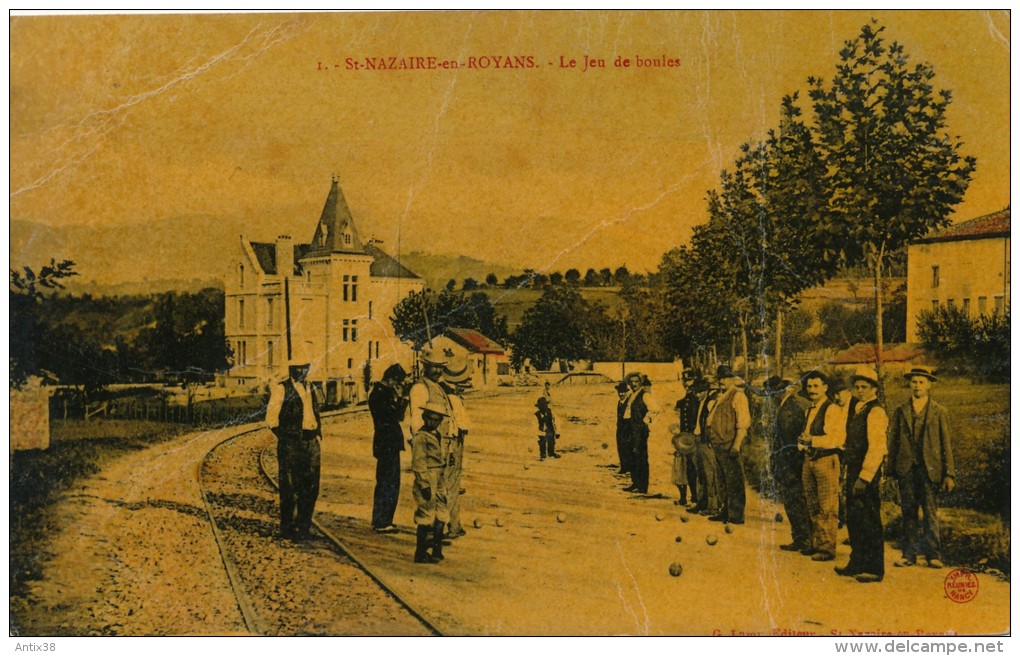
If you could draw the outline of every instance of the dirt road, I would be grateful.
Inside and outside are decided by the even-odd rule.
[[[776,508],[749,491],[747,523],[730,534],[700,515],[683,522],[668,478],[671,455],[662,419],[650,442],[652,484],[648,496],[624,493],[625,481],[614,474],[615,395],[609,386],[554,387],[552,404],[561,428],[560,459],[539,462],[533,405],[537,390],[466,399],[475,426],[468,439],[462,505],[467,534],[447,548],[445,561],[436,565],[414,565],[410,474],[405,472],[397,517],[400,533],[382,536],[369,530],[374,471],[370,419],[365,412],[327,420],[323,447],[323,477],[316,519],[341,538],[374,573],[446,635],[645,635],[998,633],[1009,630],[1009,584],[979,573],[979,594],[970,603],[953,603],[943,592],[948,570],[890,567],[898,553],[887,545],[888,572],[883,584],[866,585],[835,575],[832,565],[778,550],[777,545],[788,541],[788,524],[774,522]],[[203,432],[129,455],[66,496],[55,511],[56,537],[44,550],[51,557],[29,600],[12,605],[12,631],[22,635],[218,635],[247,633],[213,540],[196,482],[199,462],[226,434]],[[224,528],[243,565],[242,578],[269,612],[271,635],[412,635],[422,630],[348,561],[321,541],[297,546],[275,538],[273,492],[254,471],[257,452],[273,441],[267,431],[258,431],[239,444],[239,455],[219,458],[208,473],[223,486],[219,503],[234,515]],[[260,585],[252,579],[280,575],[293,582],[283,598],[278,584]],[[671,406],[677,390],[657,385],[655,395]],[[674,561],[684,565],[679,578],[667,572]],[[306,576],[317,594],[300,595]],[[849,547],[841,547],[837,563],[845,562]]]

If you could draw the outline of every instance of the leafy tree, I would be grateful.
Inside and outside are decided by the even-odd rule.
[[[549,283],[549,278],[546,274],[538,273],[533,273],[532,278],[532,284],[533,288],[540,289]]]
[[[395,306],[391,320],[395,333],[401,340],[411,342],[416,350],[420,349],[430,338],[441,334],[451,327],[475,329],[498,342],[505,341],[508,333],[506,317],[497,314],[487,295],[480,291],[467,295],[449,290],[444,290],[434,297],[430,292],[412,293]]]
[[[784,325],[782,336],[782,353],[797,353],[806,351],[812,346],[808,333],[815,321],[815,314],[803,308],[797,308],[785,314]]]
[[[548,369],[556,359],[578,360],[591,357],[594,350],[595,336],[591,332],[592,307],[584,300],[576,289],[568,286],[548,287],[535,304],[524,312],[521,323],[509,338],[512,345],[511,364],[516,368],[520,368],[528,358],[537,369]]]
[[[486,277],[485,280],[486,285],[493,287],[497,286],[499,282],[497,277],[495,273],[490,272]]]
[[[19,388],[27,381],[28,377],[40,373],[38,347],[46,338],[47,329],[42,320],[40,306],[54,291],[64,287],[62,280],[79,274],[74,270],[75,263],[69,260],[58,262],[51,260],[50,264],[40,268],[38,273],[28,266],[20,270],[9,269],[9,314],[10,326],[9,357],[9,386]]]
[[[603,286],[608,286],[612,284],[613,280],[613,271],[607,267],[600,269],[599,274]]]
[[[462,287],[463,291],[471,291],[479,289],[479,284],[477,280],[469,277],[464,279]]]
[[[457,284],[455,279],[449,279],[445,286],[445,290],[450,291],[454,291],[452,290],[456,289]]]
[[[563,274],[559,272],[554,272],[549,275],[549,281],[553,286],[557,285],[562,284],[563,280]]]
[[[599,285],[600,279],[597,273],[593,268],[588,268],[585,274],[583,281],[583,285],[587,287],[595,287]]]
[[[857,37],[844,43],[836,73],[827,87],[821,78],[808,78],[815,116],[816,141],[827,169],[828,211],[818,233],[819,247],[848,264],[865,263],[874,272],[876,295],[876,315],[877,369],[881,377],[883,299],[881,278],[893,255],[906,244],[948,224],[951,208],[962,200],[976,165],[975,158],[960,156],[960,138],[946,133],[946,111],[952,98],[949,90],[935,90],[935,71],[927,62],[909,66],[909,57],[899,42],[886,43],[882,35],[885,29],[873,21],[863,26]]]
[[[818,317],[822,327],[819,337],[821,345],[828,348],[845,349],[856,344],[869,342],[874,334],[874,315],[865,307],[850,307],[845,304],[833,301],[829,301],[820,307],[818,311]]]
[[[576,286],[580,283],[580,274],[579,270],[575,268],[571,268],[566,271],[565,276],[566,283]]]
[[[618,285],[622,285],[630,275],[629,271],[624,264],[616,269],[613,273],[613,281]]]

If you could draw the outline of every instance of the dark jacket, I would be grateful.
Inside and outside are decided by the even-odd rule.
[[[951,440],[951,434],[947,410],[929,397],[920,437],[924,464],[930,482],[940,485],[945,477],[955,477],[955,468]],[[902,478],[907,475],[916,458],[911,427],[912,419],[911,401],[909,400],[896,409],[891,422],[888,446],[888,458],[895,475]]]
[[[368,403],[374,426],[373,449],[373,456],[377,458],[385,454],[390,454],[404,450],[404,442],[403,433],[400,423],[404,415],[407,404],[407,399],[398,396],[396,391],[393,387],[376,383],[369,396]]]
[[[778,480],[783,480],[784,475],[800,476],[804,458],[803,452],[797,449],[798,438],[803,434],[806,424],[807,412],[810,406],[810,402],[799,395],[793,394],[783,401],[776,412],[772,438],[772,455],[773,469]]]

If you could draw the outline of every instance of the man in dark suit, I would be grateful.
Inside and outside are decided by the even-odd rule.
[[[769,444],[769,455],[772,472],[779,498],[783,505],[790,524],[792,543],[780,545],[780,549],[788,551],[799,551],[810,549],[810,520],[806,506],[802,476],[804,452],[798,449],[797,443],[806,426],[806,416],[810,403],[797,393],[800,387],[795,383],[775,376],[765,382],[764,391],[767,397],[775,399],[776,407]]]
[[[289,378],[272,385],[267,411],[266,422],[277,439],[278,474],[281,518],[281,537],[294,540],[302,540],[308,537],[319,490],[321,453],[320,449],[321,425],[318,400],[315,391],[305,382],[311,365],[307,359],[295,355],[288,364]]]
[[[917,366],[905,374],[910,384],[912,395],[910,399],[895,410],[891,426],[888,449],[890,463],[899,485],[903,524],[903,557],[894,563],[898,567],[913,566],[920,552],[925,554],[929,567],[943,568],[940,535],[937,514],[937,494],[940,489],[949,493],[954,488],[955,471],[948,411],[929,397],[931,384],[938,381],[930,368]],[[924,515],[919,527],[918,519],[919,511]]]
[[[393,521],[398,499],[400,482],[400,454],[404,449],[404,435],[401,424],[407,405],[407,399],[403,393],[403,386],[408,374],[400,364],[394,364],[384,371],[382,379],[375,384],[369,396],[368,403],[374,426],[373,455],[377,460],[372,519],[372,528],[378,532],[395,532]]]
[[[623,419],[629,401],[630,389],[626,381],[621,381],[615,388],[618,393],[616,436],[620,474],[630,474],[632,460],[630,438],[630,427],[627,419]]]
[[[631,457],[631,472],[632,484],[625,491],[641,493],[647,493],[649,481],[648,450],[649,425],[652,420],[651,409],[646,401],[647,391],[643,384],[645,378],[640,373],[634,372],[627,376],[627,382],[631,390],[623,417],[630,429]]]

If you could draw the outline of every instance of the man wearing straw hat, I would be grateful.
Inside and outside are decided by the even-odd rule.
[[[845,485],[846,519],[851,548],[850,560],[846,567],[836,567],[836,573],[845,576],[854,576],[860,582],[880,582],[884,576],[884,540],[881,513],[880,489],[881,469],[886,450],[887,416],[877,399],[878,376],[875,370],[861,365],[850,378],[858,404],[851,407],[848,417],[844,450],[844,462],[847,472]]]
[[[950,493],[955,486],[955,471],[948,411],[929,397],[931,384],[938,381],[929,367],[916,366],[905,374],[911,389],[912,397],[894,411],[889,440],[889,461],[899,484],[903,523],[903,557],[893,564],[900,567],[915,565],[918,554],[924,552],[930,568],[943,568],[939,527],[937,516],[937,493],[941,490]],[[919,511],[924,515],[920,527],[918,521]]]
[[[267,410],[266,423],[277,438],[278,476],[281,518],[280,523],[281,538],[303,540],[309,536],[314,509],[319,490],[321,423],[317,397],[306,381],[310,366],[309,358],[296,352],[288,362],[288,377],[272,386]]]
[[[466,534],[460,520],[460,506],[459,502],[463,469],[464,441],[470,430],[470,421],[463,402],[462,395],[471,385],[471,364],[467,357],[451,358],[445,368],[441,381],[441,385],[447,393],[451,408],[450,431],[446,449],[447,455],[446,486],[449,511],[448,534],[451,539],[455,539]]]

